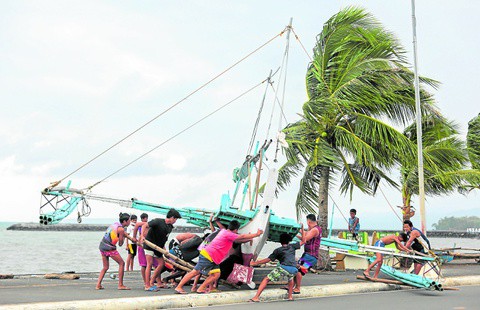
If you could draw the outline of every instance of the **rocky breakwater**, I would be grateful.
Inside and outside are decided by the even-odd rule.
[[[7,230],[26,231],[105,231],[110,224],[64,224],[44,225],[37,223],[18,223],[12,225],[7,228]],[[203,228],[191,226],[176,226],[173,232],[176,233],[186,232],[199,233],[203,232]]]

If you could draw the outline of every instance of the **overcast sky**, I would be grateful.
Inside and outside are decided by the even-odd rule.
[[[37,221],[41,189],[67,174],[179,100],[245,55],[282,31],[292,16],[295,31],[310,54],[316,37],[329,17],[348,5],[361,5],[394,33],[409,52],[408,57],[412,61],[412,33],[410,1],[315,1],[281,1],[3,1],[0,5],[0,139],[0,221]],[[190,206],[211,209],[218,207],[222,193],[233,190],[232,170],[243,162],[263,92],[262,86],[95,188],[94,193],[127,199],[131,197],[177,207]],[[465,136],[468,121],[480,112],[476,93],[479,88],[480,45],[476,21],[480,12],[480,1],[426,1],[417,2],[419,73],[442,82],[441,88],[435,92],[437,103],[444,115],[457,122]],[[277,39],[221,78],[211,84],[95,162],[71,177],[72,187],[83,188],[94,183],[259,82],[280,65],[285,44],[285,36]],[[388,206],[401,204],[401,192],[383,186],[388,202],[380,194],[372,198],[355,192],[352,203],[334,188],[331,193],[345,215],[351,207],[357,208],[363,228],[386,228],[398,225],[399,221]],[[305,99],[305,73],[309,60],[297,40],[291,40],[287,83],[285,115],[289,122],[295,121]],[[472,193],[466,197],[457,194],[447,197],[427,198],[427,226],[446,216],[480,215],[480,194]],[[281,194],[274,210],[279,215],[293,217],[298,180],[288,191]],[[121,208],[92,202],[92,218],[115,218]],[[261,140],[265,137],[270,108],[262,115]],[[334,226],[343,227],[345,223],[336,209]]]

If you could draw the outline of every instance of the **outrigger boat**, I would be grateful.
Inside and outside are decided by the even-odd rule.
[[[250,243],[242,244],[241,249],[244,259],[255,259],[261,251],[266,241],[279,242],[281,233],[296,235],[301,227],[296,220],[277,216],[272,209],[275,202],[278,176],[277,161],[277,155],[280,148],[280,144],[285,145],[281,131],[282,127],[283,107],[284,99],[277,96],[281,87],[276,88],[273,100],[272,113],[268,127],[267,138],[272,122],[275,106],[280,105],[280,110],[278,114],[280,134],[274,139],[267,139],[261,144],[255,141],[261,114],[263,109],[268,89],[273,87],[273,76],[279,71],[278,85],[285,87],[290,35],[292,28],[291,23],[278,35],[242,59],[244,59],[277,37],[286,34],[286,46],[282,61],[282,66],[274,73],[270,72],[269,76],[255,87],[265,84],[267,85],[253,131],[247,155],[242,165],[234,170],[233,177],[235,184],[235,189],[232,196],[228,193],[221,195],[220,205],[217,210],[185,207],[181,208],[175,207],[187,223],[202,227],[209,227],[209,220],[212,215],[221,222],[227,223],[233,220],[239,221],[241,225],[239,233],[255,232],[259,229],[265,232],[260,238],[256,238]],[[103,196],[92,193],[92,188],[96,186],[99,182],[85,189],[73,189],[69,180],[66,186],[60,186],[61,180],[53,183],[41,192],[40,224],[49,225],[58,223],[77,210],[78,221],[81,222],[82,217],[90,215],[90,209],[89,201],[99,201],[116,204],[123,207],[166,215],[172,207],[144,201],[135,198],[127,199],[120,199]],[[272,143],[275,144],[275,157],[274,164],[270,166],[266,181],[261,179],[263,170],[265,170],[266,153]],[[240,97],[238,97],[183,130],[179,134],[185,131]],[[240,61],[229,67],[225,72],[237,65]],[[206,85],[221,75],[220,74],[205,84]],[[82,168],[82,166],[70,175]],[[256,148],[252,151],[254,144]],[[138,158],[145,156],[148,152]]]
[[[241,251],[247,259],[256,259],[267,240],[278,242],[282,233],[287,233],[295,237],[301,226],[295,219],[276,216],[272,208],[276,199],[275,192],[277,187],[278,171],[275,167],[271,167],[264,188],[260,180],[263,164],[266,159],[265,154],[272,142],[276,143],[275,157],[282,143],[281,131],[274,141],[267,139],[260,148],[256,142],[256,150],[248,155],[240,168],[234,170],[235,189],[232,196],[227,193],[222,195],[219,208],[215,210],[186,207],[180,208],[174,207],[188,223],[202,227],[208,227],[209,220],[212,215],[222,222],[228,222],[232,220],[238,220],[241,225],[240,232],[251,232],[261,228],[264,232],[263,237],[255,239],[253,243],[242,244]],[[41,191],[40,224],[49,225],[58,223],[77,210],[78,221],[81,222],[82,217],[90,215],[90,209],[89,201],[100,201],[116,204],[122,207],[166,215],[172,207],[144,201],[135,198],[127,199],[120,199],[103,196],[92,193],[92,186],[85,189],[73,189],[69,180],[66,186],[59,186],[64,179],[55,182]],[[397,253],[389,250],[360,244],[354,241],[322,237],[321,247],[334,252],[347,253],[351,251],[362,251],[433,262],[435,258]],[[382,271],[395,279],[412,286],[433,289],[441,289],[441,285],[425,277],[404,273],[391,267],[383,266]],[[281,69],[288,61],[289,34],[292,29],[291,22],[280,34],[287,33],[287,44]],[[264,96],[252,138],[254,138],[265,98]],[[264,82],[271,86],[272,72]],[[274,106],[279,101],[275,91]],[[370,254],[369,259],[374,259]]]

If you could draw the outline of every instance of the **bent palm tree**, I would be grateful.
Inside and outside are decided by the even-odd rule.
[[[464,142],[459,138],[457,125],[438,115],[434,117],[425,117],[422,121],[424,164],[425,181],[424,183],[426,195],[432,196],[436,196],[450,193],[456,190],[470,179],[480,177],[479,171],[464,169],[468,161],[467,151]],[[412,195],[418,195],[418,165],[416,161],[402,160],[401,169],[401,176],[402,196],[404,215],[404,220],[409,220],[411,216],[410,212]],[[416,129],[416,123],[404,129],[404,134],[415,144],[417,140]]]
[[[335,180],[339,180],[342,193],[351,192],[355,187],[368,194],[374,194],[381,178],[393,185],[397,185],[387,174],[403,155],[415,160],[415,145],[403,134],[387,123],[388,120],[397,125],[404,125],[414,118],[415,108],[413,75],[406,67],[405,52],[392,34],[387,31],[370,14],[359,8],[347,8],[332,17],[325,23],[314,48],[314,59],[308,68],[306,77],[308,100],[303,106],[303,113],[301,119],[295,123],[288,125],[284,130],[290,148],[285,149],[287,163],[280,169],[279,188],[284,190],[296,174],[303,173],[296,203],[298,218],[302,212],[317,213],[320,225],[326,229],[328,221],[328,190]],[[421,96],[424,114],[435,114],[431,95],[422,89]],[[428,79],[421,79],[422,84],[428,84],[435,87],[437,83]]]
[[[480,114],[473,118],[468,124],[467,142],[467,146],[468,154],[472,169],[475,169],[480,175]],[[472,177],[467,180],[466,184],[460,187],[460,192],[465,193],[471,191],[475,189],[480,189],[480,176],[475,176],[477,177]]]

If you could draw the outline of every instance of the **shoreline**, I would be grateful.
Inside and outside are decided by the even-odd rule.
[[[8,226],[5,230],[18,231],[77,231],[105,231],[111,224],[62,224],[64,223],[49,225],[44,225],[37,223],[19,223]],[[173,232],[176,233],[183,232],[202,233],[205,229],[200,227],[192,226],[175,226]]]
[[[104,231],[108,228],[109,224],[63,224],[63,223],[51,225],[42,225],[38,223],[18,223],[9,226],[5,230],[20,231]],[[480,239],[480,233],[476,232],[460,231],[452,231],[432,230],[427,232],[428,237],[445,238],[455,238],[476,239]],[[193,226],[175,226],[173,232],[176,233],[184,232],[203,233],[204,228]],[[390,231],[388,230],[381,229],[379,230],[363,230],[370,235],[374,232],[381,231]],[[338,235],[338,233],[344,231],[339,229],[332,229],[332,235]]]

